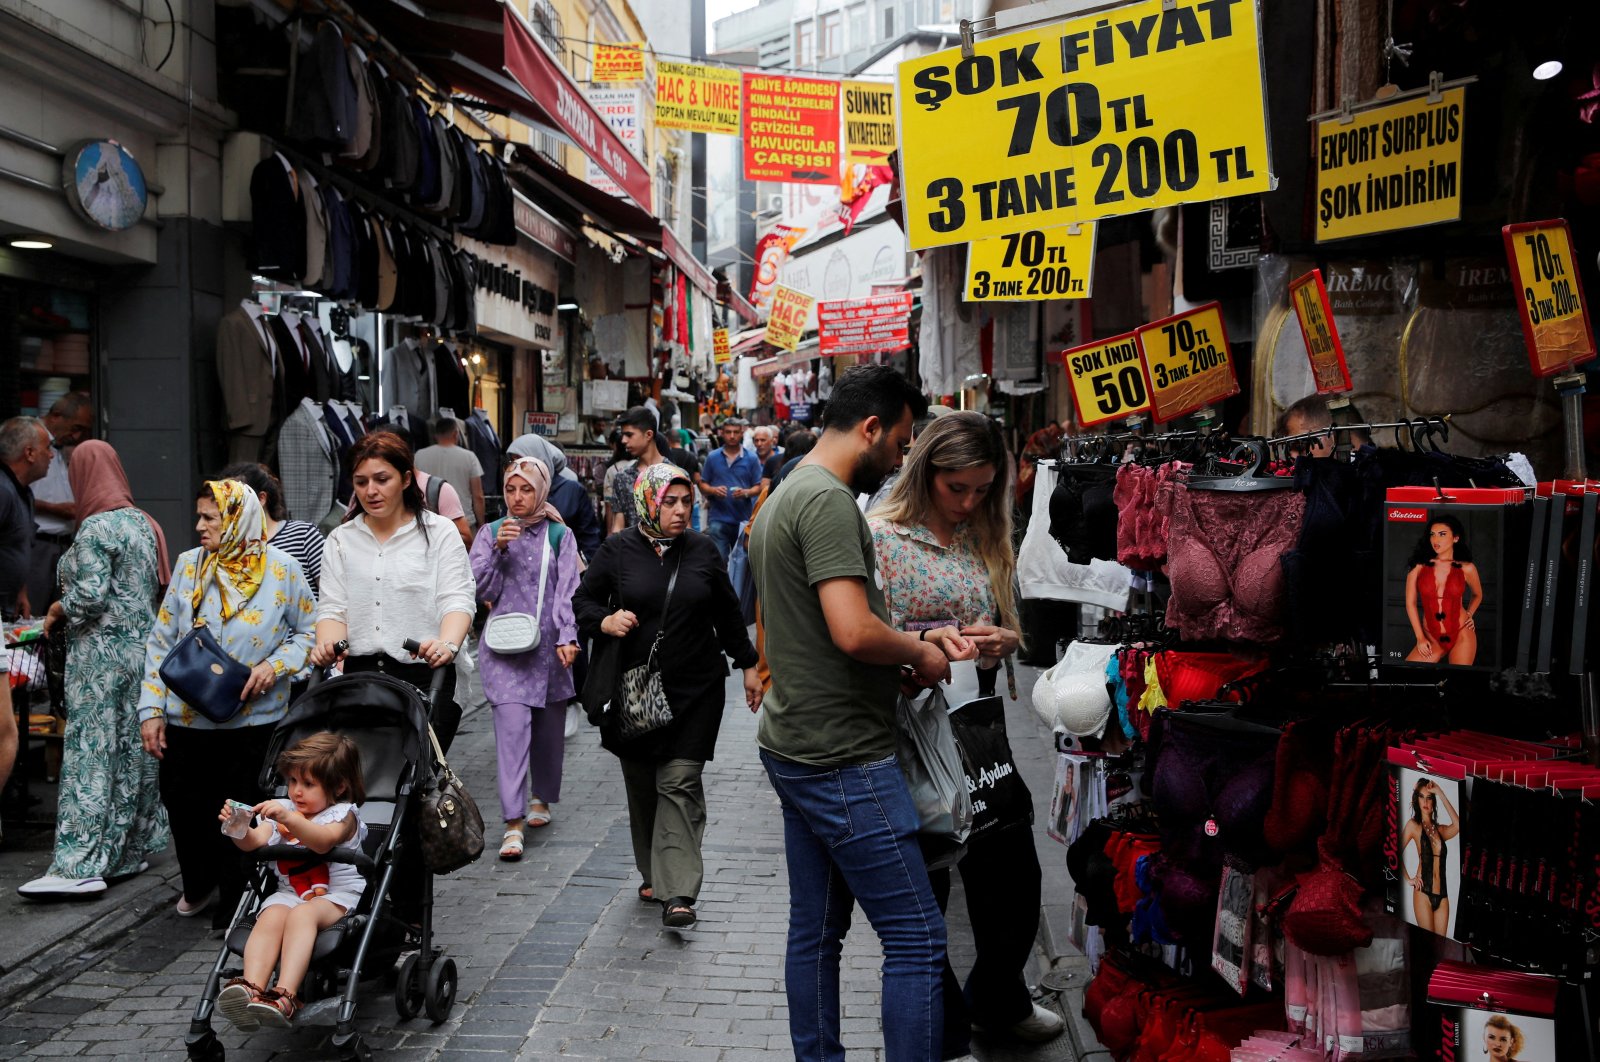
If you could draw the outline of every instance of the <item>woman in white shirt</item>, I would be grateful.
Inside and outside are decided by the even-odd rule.
[[[462,714],[454,701],[454,662],[476,611],[476,586],[465,547],[451,522],[427,510],[415,477],[411,450],[397,434],[383,431],[364,436],[349,452],[356,508],[328,537],[324,550],[312,664],[322,667],[338,659],[337,642],[348,641],[344,673],[379,671],[428,690],[434,668],[448,668],[443,701],[433,719],[441,744],[448,748]],[[415,656],[402,646],[407,639],[421,643]]]

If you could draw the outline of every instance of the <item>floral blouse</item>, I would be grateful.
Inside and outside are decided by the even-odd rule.
[[[877,564],[894,627],[906,630],[908,624],[924,624],[936,621],[952,622],[959,626],[993,624],[997,613],[988,572],[965,527],[959,530],[949,547],[941,546],[934,534],[924,527],[896,524],[878,516],[867,520],[872,533]]]
[[[290,677],[304,669],[314,641],[316,602],[298,561],[275,547],[267,546],[265,576],[248,606],[224,621],[214,583],[202,599],[200,613],[224,649],[236,660],[251,667],[264,661],[272,663],[280,678],[270,690],[256,697],[226,723],[216,724],[170,693],[158,673],[168,653],[193,626],[192,602],[203,546],[186,552],[175,561],[171,582],[147,642],[139,711],[140,721],[166,716],[169,724],[200,729],[230,729],[278,722],[288,706]]]

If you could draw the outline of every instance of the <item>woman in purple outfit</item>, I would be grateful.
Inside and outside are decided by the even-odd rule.
[[[485,693],[491,704],[498,751],[498,788],[505,830],[499,853],[501,860],[518,861],[523,853],[524,827],[543,827],[552,820],[549,805],[559,801],[562,775],[566,705],[575,695],[570,668],[578,653],[577,634],[571,601],[579,580],[577,543],[547,500],[552,479],[548,465],[536,458],[515,458],[504,472],[503,489],[509,516],[480,528],[470,554],[479,598],[489,607],[491,625],[497,614],[520,613],[536,616],[539,634],[537,647],[520,653],[497,653],[483,643],[479,663]]]

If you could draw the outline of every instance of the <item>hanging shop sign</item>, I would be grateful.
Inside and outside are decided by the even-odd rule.
[[[743,172],[745,179],[801,183],[838,184],[841,170],[840,129],[840,81],[746,72],[743,76]]]
[[[598,114],[604,118],[626,148],[642,162],[645,158],[645,142],[641,112],[642,89],[636,88],[607,88],[591,87],[586,94],[590,104]],[[622,197],[626,194],[595,160],[585,157],[585,179],[590,185],[611,195]]]
[[[558,413],[552,412],[525,411],[524,416],[522,434],[533,434],[553,439],[558,434],[559,418]]]
[[[516,229],[531,240],[554,253],[560,258],[570,263],[575,263],[577,255],[577,237],[573,232],[518,192],[514,192],[514,222]]]
[[[1050,359],[1060,361],[1067,373],[1080,426],[1090,427],[1144,412],[1150,408],[1150,390],[1134,333],[1131,332],[1052,354]]]
[[[779,282],[814,294],[821,302],[864,298],[874,294],[874,284],[905,278],[908,272],[904,232],[895,224],[882,223],[857,229],[848,236],[793,254],[779,271]],[[815,316],[807,324],[808,330],[818,326]]]
[[[1597,351],[1572,248],[1570,228],[1564,218],[1504,226],[1503,236],[1533,373],[1540,378],[1547,377],[1594,358]]]
[[[714,354],[714,363],[718,365],[724,364],[732,360],[729,332],[726,328],[715,328],[712,333]]]
[[[648,168],[629,152],[605,120],[588,104],[575,82],[534,36],[514,7],[508,4],[503,11],[504,68],[529,96],[572,141],[610,176],[636,204],[647,210],[652,208],[651,177]]]
[[[594,44],[592,80],[595,82],[618,84],[634,84],[644,80],[644,42],[625,42],[617,44]]]
[[[1238,394],[1240,390],[1219,303],[1213,302],[1143,326],[1134,331],[1151,386],[1151,406],[1155,420],[1165,423]]]
[[[540,349],[558,349],[560,340],[556,308],[559,285],[558,267],[552,258],[523,244],[510,247],[492,246],[458,235],[458,244],[476,257],[476,308],[479,332],[499,334]]]
[[[890,83],[863,81],[844,81],[842,92],[845,164],[884,165],[897,144],[894,111],[894,85]]]
[[[1317,115],[1315,239],[1319,242],[1457,220],[1460,216],[1465,87],[1460,82],[1454,87],[1365,108]]]
[[[657,63],[655,117],[657,127],[737,136],[740,132],[742,80],[740,71],[724,67],[671,62]]]
[[[767,323],[764,339],[768,344],[793,352],[797,348],[804,332],[807,319],[816,300],[811,295],[780,284],[774,289],[771,312]]]
[[[825,356],[900,352],[909,348],[909,318],[913,297],[911,292],[898,292],[860,299],[820,302],[816,309],[818,326],[819,354]]]
[[[1313,270],[1289,283],[1289,299],[1295,311],[1310,360],[1316,391],[1320,394],[1337,394],[1352,390],[1352,382],[1320,270]]]
[[[1088,15],[978,41],[968,59],[955,47],[899,64],[899,127],[904,215],[913,250],[1272,189],[1257,5],[1215,0],[1143,0],[1106,14]]]
[[[1090,298],[1095,234],[1094,223],[1043,230],[1030,230],[977,241],[969,246],[965,297],[967,301],[1030,301],[1061,298]]]
[[[807,232],[804,227],[779,224],[758,240],[754,257],[756,264],[749,301],[758,312],[766,309],[781,269],[792,247]]]

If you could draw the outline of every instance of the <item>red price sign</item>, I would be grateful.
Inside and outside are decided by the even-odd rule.
[[[1135,333],[1151,386],[1151,401],[1154,420],[1165,423],[1240,393],[1219,303],[1215,302],[1140,327]]]
[[[1335,394],[1352,390],[1352,383],[1322,276],[1319,270],[1313,270],[1289,283],[1289,297],[1300,326],[1310,360],[1317,394]]]
[[[1570,230],[1566,220],[1557,219],[1509,225],[1502,230],[1533,373],[1538,377],[1548,377],[1596,357],[1595,341],[1576,266]]]

